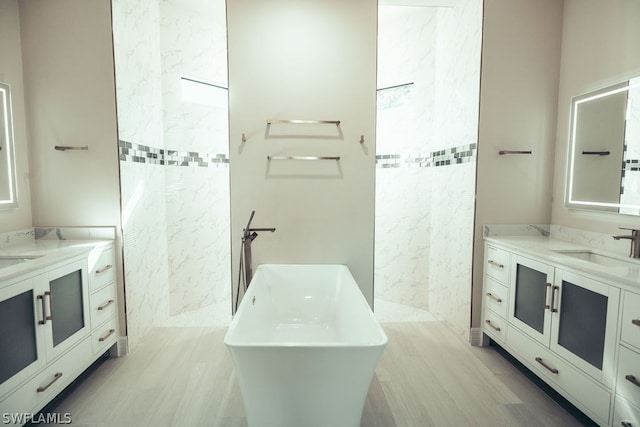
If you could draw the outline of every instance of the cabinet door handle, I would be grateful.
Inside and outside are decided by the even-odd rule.
[[[114,303],[115,301],[112,299],[111,299],[96,308],[98,309],[97,310],[101,311],[108,307],[110,305]]]
[[[552,289],[551,309],[552,314],[553,313],[557,313],[558,312],[558,308],[555,307],[555,303],[556,291],[560,290],[559,286],[553,286]]]
[[[99,341],[102,342],[106,340],[114,333],[115,333],[115,329],[110,329],[106,335],[102,337],[99,338]]]
[[[485,323],[488,325],[497,332],[500,332],[501,330],[501,328],[496,326],[492,324],[490,320],[485,320]]]
[[[633,319],[631,322],[633,325],[640,326],[640,319]]]
[[[112,268],[113,266],[109,264],[104,267],[95,271],[96,274],[100,274]]]
[[[559,372],[558,370],[549,366],[544,362],[542,358],[538,357],[536,357],[535,360],[537,362],[552,373],[554,374],[558,374]]]
[[[501,303],[502,301],[502,299],[495,296],[491,293],[486,293],[486,297],[487,296],[494,301],[498,303]]]
[[[489,264],[495,267],[502,269],[504,268],[504,265],[492,260],[488,260],[488,264]]]
[[[48,296],[49,298],[49,316],[47,316],[46,315],[45,320],[53,320],[52,305],[52,295],[50,291],[46,291],[44,294],[44,296]]]
[[[46,390],[60,378],[64,375],[63,374],[62,372],[58,372],[54,375],[54,379],[49,383],[45,386],[41,386],[37,388],[37,391],[38,393],[46,391]]]
[[[39,319],[38,324],[43,325],[45,325],[47,320],[45,305],[44,299],[44,295],[37,295],[37,299],[41,302],[42,316],[42,320],[40,320]]]
[[[621,426],[626,427],[633,427],[633,424],[631,422],[625,421],[621,421]]]
[[[626,375],[625,378],[627,380],[633,384],[638,387],[640,387],[640,381],[633,375]]]
[[[547,282],[545,285],[544,302],[545,300],[545,309],[550,309],[551,307],[551,305],[546,303],[548,302],[548,290],[552,285],[552,284]]]

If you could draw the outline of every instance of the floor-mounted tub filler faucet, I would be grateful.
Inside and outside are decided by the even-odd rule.
[[[627,239],[631,240],[631,246],[630,257],[635,258],[640,258],[640,230],[627,228],[619,227],[620,229],[632,231],[630,235],[617,235],[611,236],[616,240]]]
[[[244,279],[244,290],[245,292],[250,283],[252,278],[252,255],[251,244],[258,236],[258,232],[266,231],[275,232],[277,228],[251,228],[251,223],[255,214],[255,210],[252,210],[247,226],[243,229],[242,242],[242,248],[240,256],[240,261],[238,282],[235,306],[236,310],[237,310],[239,302],[240,286],[242,279]]]

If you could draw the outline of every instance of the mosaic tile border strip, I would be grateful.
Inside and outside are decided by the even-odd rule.
[[[436,167],[447,166],[471,162],[475,162],[477,151],[477,143],[468,144],[432,152],[427,155],[417,154],[392,154],[376,155],[376,168],[403,168],[426,167]]]
[[[628,159],[623,162],[623,170],[628,171],[640,171],[640,160],[638,159]]]
[[[119,157],[120,161],[167,166],[192,167],[229,167],[229,157],[225,154],[216,154],[212,155],[207,153],[189,152],[158,148],[140,144],[136,144],[119,139]],[[439,167],[472,162],[476,159],[477,143],[473,143],[432,152],[426,155],[418,154],[388,154],[376,155],[376,167],[381,168]]]
[[[136,163],[150,164],[168,166],[193,167],[228,167],[229,162],[229,158],[227,154],[214,154],[182,151],[158,148],[141,144],[137,144],[122,140],[119,140],[119,155],[120,161],[128,161]]]

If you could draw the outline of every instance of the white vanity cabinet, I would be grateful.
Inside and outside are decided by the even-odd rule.
[[[503,345],[506,341],[507,323],[507,308],[509,299],[508,286],[510,262],[510,253],[504,250],[491,246],[487,246],[485,253],[485,272],[483,294],[483,310],[482,319],[484,332],[497,342]]]
[[[623,306],[621,316],[621,333],[617,371],[617,382],[613,425],[617,426],[632,427],[640,427],[640,293],[625,291],[623,295]]]
[[[87,337],[90,331],[87,262],[86,256],[67,262],[59,263],[44,271],[26,278],[18,278],[0,288],[0,310],[2,318],[0,325],[0,335],[2,336],[0,390],[0,412],[28,412],[37,404],[46,400],[54,392],[69,384],[77,373],[78,362],[91,355],[81,344]],[[64,363],[59,360],[68,354],[74,363]]]
[[[609,425],[612,414],[612,403],[616,385],[621,382],[616,378],[618,339],[618,324],[621,306],[621,289],[613,283],[608,283],[561,264],[526,254],[509,247],[501,247],[493,242],[487,242],[483,297],[483,332],[493,339],[532,371],[600,425]],[[496,251],[502,251],[502,259],[508,260],[503,269],[509,273],[506,289],[498,288],[509,297],[506,308],[504,332],[500,336],[491,326],[493,316],[502,321],[494,302],[487,299],[488,294],[495,295],[496,281],[495,267],[488,262]],[[631,402],[640,402],[640,387],[637,387],[637,396],[618,396]],[[634,362],[640,370],[640,357]]]
[[[115,286],[114,275],[97,289],[93,289],[94,270],[88,267],[96,250],[103,252],[105,246],[99,246],[89,254],[80,254],[6,280],[0,283],[0,414],[31,414],[40,410],[89,366],[116,341],[117,333]],[[109,262],[113,266],[111,248]],[[95,334],[97,344],[92,343]],[[22,425],[24,421],[15,421]]]
[[[115,343],[118,335],[117,302],[117,298],[115,280],[115,258],[112,245],[94,250],[89,258],[90,268],[90,281],[91,295],[90,300],[91,311],[92,341],[93,353],[97,356],[103,353]]]

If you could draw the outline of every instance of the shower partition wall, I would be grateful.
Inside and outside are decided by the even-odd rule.
[[[452,7],[381,6],[379,15],[377,147],[376,200],[376,248],[375,273],[376,297],[388,301],[428,310],[451,325],[460,335],[468,334],[470,321],[471,277],[479,91],[482,4],[481,0],[461,0]]]
[[[119,128],[127,318],[130,347],[134,346],[150,327],[160,324],[170,316],[218,303],[230,315],[229,203],[226,68],[226,29],[224,0],[194,3],[175,0],[143,0],[136,2],[112,0]]]

